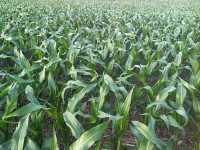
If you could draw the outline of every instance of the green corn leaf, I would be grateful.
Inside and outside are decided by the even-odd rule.
[[[90,119],[91,124],[92,123],[96,123],[96,117],[98,116],[97,103],[95,99],[93,98],[91,98],[90,102],[91,100],[91,115],[92,115]]]
[[[13,136],[11,140],[11,150],[22,150],[24,145],[24,141],[27,133],[28,125],[29,118],[29,114],[27,114],[27,115],[22,118],[21,118],[15,131],[13,134]]]
[[[99,105],[98,109],[101,110],[105,101],[105,97],[108,93],[109,91],[109,87],[104,83],[100,89],[100,98]]]
[[[190,64],[192,65],[192,69],[194,74],[196,75],[197,71],[198,73],[199,67],[199,62],[196,60],[190,57],[189,58]]]
[[[170,63],[161,71],[163,76],[162,77],[162,82],[167,81],[168,81],[168,73],[171,67],[171,63]]]
[[[3,126],[7,124],[13,124],[17,122],[13,122],[2,120],[0,120],[0,126]]]
[[[21,84],[25,84],[34,82],[34,80],[29,80],[31,79],[26,80],[22,78],[17,75],[14,75],[8,74],[11,78],[15,80],[19,83]]]
[[[143,88],[149,91],[151,95],[152,97],[154,93],[153,92],[152,88],[150,86],[147,86],[143,87]]]
[[[125,117],[121,116],[118,114],[115,116],[108,114],[102,111],[99,111],[97,117],[100,118],[108,118],[113,121],[114,126],[117,126],[119,124],[117,122],[121,119]]]
[[[50,150],[59,150],[58,146],[57,139],[54,127],[53,129],[53,133],[52,137],[51,146]]]
[[[82,113],[81,111],[78,111],[73,114],[74,116],[78,115],[83,118],[90,118],[91,116],[92,115]]]
[[[18,92],[17,88],[18,90],[18,84],[15,83],[12,87],[8,93],[8,99],[9,97],[8,101],[11,102],[18,94],[19,96]],[[15,106],[17,103],[16,101]]]
[[[176,37],[180,34],[181,30],[180,26],[177,26],[174,31],[174,36]]]
[[[57,86],[55,81],[51,72],[49,72],[48,79],[48,88],[51,94],[55,95],[57,91]]]
[[[39,73],[39,82],[42,83],[40,82],[44,81],[46,72],[46,68],[44,66],[43,70]]]
[[[167,149],[167,145],[159,139],[158,138],[150,128],[144,124],[141,123],[137,121],[132,121],[132,122],[136,127],[148,140],[152,142],[159,148],[165,150],[163,149]]]
[[[131,75],[138,79],[142,82],[144,86],[147,86],[147,84],[142,76],[136,73],[132,73]]]
[[[135,127],[130,126],[130,129],[133,134],[134,134],[136,141],[137,145],[140,145],[142,143],[143,139],[144,136],[141,134],[139,130]]]
[[[30,66],[27,68],[23,69],[23,71],[19,74],[17,75],[20,77],[22,77],[27,74],[28,71],[30,75],[30,71],[31,73],[33,71],[41,68],[41,66],[37,65],[32,65],[34,66]]]
[[[33,103],[29,103],[31,104],[28,104],[20,108],[14,112],[4,117],[6,118],[10,118],[11,117],[24,115],[30,113],[34,111],[37,111],[41,109],[46,109],[46,107],[42,105],[37,105]]]
[[[194,110],[197,114],[200,118],[200,101],[194,96],[192,96],[192,101]]]
[[[28,100],[32,103],[39,105],[40,104],[38,100],[36,98],[34,94],[34,91],[32,87],[28,85],[25,90],[26,96]]]
[[[80,122],[76,119],[74,115],[68,111],[66,111],[63,115],[65,121],[68,127],[71,129],[72,133],[77,140],[85,131],[82,126]]]
[[[176,111],[177,113],[185,118],[185,122],[183,126],[186,126],[189,120],[189,118],[184,108],[182,107],[181,107],[177,110]]]
[[[18,94],[8,105],[8,106],[4,115],[3,117],[4,119],[6,115],[7,117],[8,113],[9,115],[11,111],[12,111],[13,107],[15,104],[18,98]]]
[[[173,108],[172,108],[164,101],[155,101],[157,102],[153,102],[149,104],[146,108],[147,109],[151,107],[156,105],[161,106],[170,110],[173,110]]]
[[[125,66],[125,70],[131,70],[133,61],[133,58],[130,54],[129,56]]]
[[[100,124],[92,128],[86,132],[81,135],[79,139],[72,144],[69,149],[72,150],[84,150],[88,149],[92,146],[94,142],[100,139],[103,133],[107,127],[109,122],[108,120],[107,122]]]
[[[108,47],[112,54],[114,51],[114,47],[112,43],[111,44],[110,40],[107,40]]]
[[[0,94],[0,98],[5,97],[3,96],[7,95],[11,88],[11,86],[9,86],[3,90]]]
[[[152,63],[151,63],[147,69],[147,73],[148,75],[152,73],[153,70],[156,66],[158,62],[154,62]]]
[[[133,89],[132,87],[132,89],[127,96],[125,101],[122,106],[121,112],[121,116],[125,116],[126,117],[128,115],[130,107],[132,97]]]
[[[25,68],[29,67],[30,65],[28,61],[23,54],[21,50],[18,56],[18,59],[17,59],[21,66],[23,66]]]
[[[72,66],[69,72],[69,75],[71,75],[71,78],[74,80],[78,80],[77,77],[77,71],[73,65]]]
[[[109,64],[107,68],[107,73],[109,74],[112,70],[115,62],[114,58]]]
[[[143,138],[142,142],[139,147],[138,150],[148,150],[146,149],[150,150],[154,150],[154,143],[147,139],[148,138]]]
[[[68,84],[64,84],[65,87],[63,89],[61,95],[63,102],[64,100],[64,95],[66,90],[70,88],[75,89],[79,87],[85,87],[86,86],[82,81],[78,80],[74,81],[75,80],[71,80],[66,83]]]
[[[108,75],[106,75],[108,74],[104,75],[104,79],[105,83],[109,86],[112,91],[116,93],[118,92],[118,88],[115,83],[113,79]]]
[[[175,59],[174,64],[178,66],[181,64],[182,58],[182,52],[179,52]]]
[[[170,125],[178,128],[181,130],[182,130],[184,136],[185,136],[185,132],[182,126],[179,124],[177,122],[172,116],[168,115],[168,118]]]
[[[84,96],[84,95],[94,89],[94,88],[97,84],[95,82],[94,84],[90,84],[86,86],[77,94],[71,98],[68,104],[67,110],[72,113],[73,113],[77,110],[76,109],[81,101],[81,100]]]
[[[29,138],[27,137],[25,141],[24,148],[23,150],[40,150],[40,149],[36,143]]]
[[[169,121],[167,117],[165,116],[167,115],[160,115],[159,117],[164,121],[169,131]]]
[[[42,144],[41,150],[50,150],[51,146],[52,138],[53,137],[49,136],[48,137],[47,136]]]
[[[176,96],[176,100],[179,105],[179,106],[183,106],[183,103],[186,96],[187,91],[186,90],[183,85],[179,83],[177,89]]]
[[[192,94],[193,96],[194,94],[194,92],[195,88],[187,83],[187,82],[180,78],[179,78],[183,86],[185,86]]]
[[[172,85],[171,85],[169,86],[161,91],[161,93],[160,91],[157,97],[156,96],[156,101],[161,100],[165,100],[169,94],[169,93],[174,91],[175,90],[177,89]]]
[[[123,83],[128,85],[131,86],[135,86],[135,85],[128,82],[127,79],[128,78],[132,76],[133,75],[130,75],[122,77],[123,73],[122,75],[119,76],[121,77],[116,78],[119,80],[116,82],[123,82]]]
[[[134,93],[134,101],[138,99],[143,95],[144,91],[144,89],[142,88],[137,88]]]
[[[148,126],[154,133],[155,135],[155,121],[153,117],[151,117],[150,122],[149,120]]]
[[[54,58],[52,58],[48,64],[44,66],[46,67],[44,68],[49,68],[58,62],[62,61],[62,59],[58,57]]]
[[[196,76],[192,76],[191,79],[193,82],[192,82],[194,86],[196,89],[200,88],[200,70],[199,70]]]

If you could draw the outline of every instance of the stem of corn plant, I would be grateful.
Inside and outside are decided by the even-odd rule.
[[[176,128],[175,131],[175,135],[174,139],[176,142],[179,138],[180,132],[180,130]],[[175,145],[173,149],[174,150],[176,150],[177,145]]]
[[[117,142],[117,150],[120,150],[121,142],[121,137],[120,137]]]
[[[101,141],[102,138],[100,138],[96,146],[95,150],[99,150],[100,149],[100,145]]]

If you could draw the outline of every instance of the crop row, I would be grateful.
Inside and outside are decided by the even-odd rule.
[[[65,1],[61,0],[57,1],[44,0],[40,1],[32,0],[1,0],[0,5],[0,145],[0,149],[7,150],[55,150],[60,149],[79,150],[92,149],[96,150],[103,149],[130,149],[149,150],[160,149],[167,150],[185,148],[200,149],[200,43],[200,17],[199,12],[200,2],[194,0],[188,1],[180,0],[175,2],[171,0],[143,1],[136,0],[132,1]],[[191,142],[180,145],[186,139]],[[130,139],[127,140],[127,134],[131,134]]]

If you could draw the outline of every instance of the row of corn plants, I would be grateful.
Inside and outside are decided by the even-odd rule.
[[[32,0],[0,0],[0,150],[84,150],[88,149],[95,150],[105,149],[120,150],[153,150],[157,149],[166,150],[172,150],[179,149],[179,141],[189,137],[185,129],[189,130],[194,134],[191,138],[192,144],[181,148],[200,150],[200,43],[200,2],[193,0],[189,1],[181,0],[175,2],[171,0],[141,1],[137,0],[131,1],[96,1],[44,0],[40,1]],[[131,133],[133,138],[131,139],[134,144],[125,144],[126,133]],[[164,133],[170,134],[172,136],[164,140]],[[158,135],[158,130],[162,131],[163,137]]]

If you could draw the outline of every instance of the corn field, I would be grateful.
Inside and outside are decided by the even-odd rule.
[[[0,0],[0,150],[106,150],[174,150],[179,149],[200,150],[200,24],[200,0],[157,0],[153,1],[149,0],[99,0],[80,0],[76,1],[70,0]]]

